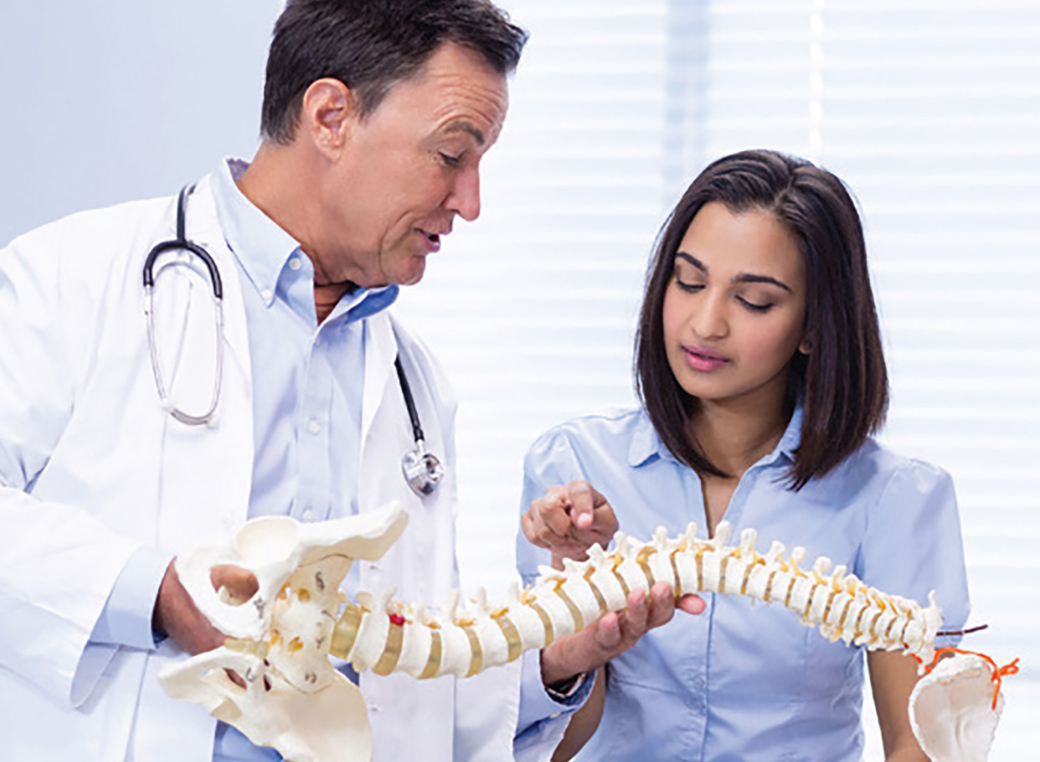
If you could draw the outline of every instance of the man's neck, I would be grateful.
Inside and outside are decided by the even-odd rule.
[[[313,185],[307,172],[300,169],[307,166],[306,158],[299,154],[305,149],[298,145],[282,146],[264,142],[249,166],[236,182],[237,187],[247,199],[299,243],[302,251],[311,261],[315,271],[314,298],[318,324],[324,322],[343,296],[358,287],[350,281],[328,282],[309,242],[308,231],[315,228],[309,217],[316,205],[308,202],[307,188]]]
[[[357,285],[349,281],[334,283],[320,284],[316,282],[314,286],[314,295],[317,318],[319,325],[326,319],[345,294],[353,292],[357,289]]]

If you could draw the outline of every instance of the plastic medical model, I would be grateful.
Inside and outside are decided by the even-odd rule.
[[[348,601],[338,587],[355,559],[377,560],[403,532],[408,516],[396,502],[369,514],[322,523],[301,524],[286,516],[250,520],[227,545],[200,548],[177,560],[178,574],[200,610],[229,638],[225,646],[167,666],[159,676],[169,696],[202,705],[214,716],[238,728],[256,744],[273,747],[291,762],[364,762],[371,757],[372,742],[365,703],[358,688],[333,667],[329,655],[348,660],[356,671],[405,672],[420,680],[448,674],[463,678],[516,659],[526,650],[543,648],[559,637],[577,632],[607,612],[624,609],[629,591],[650,589],[658,580],[671,584],[677,596],[701,591],[745,596],[782,605],[827,637],[872,649],[901,650],[917,659],[926,675],[919,682],[910,700],[911,723],[922,747],[936,762],[982,762],[987,756],[1002,706],[1000,676],[1016,671],[1013,664],[1000,669],[980,655],[961,653],[939,661],[933,644],[943,618],[931,594],[929,606],[875,590],[823,557],[803,571],[804,549],[795,548],[787,558],[783,544],[775,542],[764,556],[755,551],[756,531],[745,529],[738,545],[727,546],[731,526],[720,522],[712,540],[697,540],[693,525],[679,538],[668,538],[663,529],[645,545],[618,534],[613,553],[593,545],[586,562],[566,562],[563,571],[543,567],[536,582],[524,591],[514,588],[507,601],[491,605],[482,591],[468,608],[453,600],[447,612],[393,601],[394,588]],[[233,601],[209,582],[212,568],[230,563],[253,571],[259,588],[249,601]],[[232,680],[229,671],[241,677],[244,687]]]

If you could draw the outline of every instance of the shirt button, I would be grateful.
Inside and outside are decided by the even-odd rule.
[[[264,289],[261,293],[262,298],[265,302],[271,300],[272,296],[272,292],[268,289]]]
[[[299,257],[294,257],[289,260],[289,266],[291,270],[297,271],[301,269],[302,263]]]
[[[321,433],[322,427],[320,423],[316,419],[311,419],[308,424],[308,431],[312,434],[316,435]]]
[[[314,521],[314,513],[310,508],[304,510],[302,514],[302,520],[307,523],[310,523]]]

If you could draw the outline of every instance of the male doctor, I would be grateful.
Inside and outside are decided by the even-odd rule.
[[[479,163],[499,135],[507,109],[507,76],[517,65],[527,35],[486,0],[290,0],[274,28],[262,112],[262,145],[251,163],[228,159],[186,193],[183,212],[186,238],[207,251],[222,285],[223,327],[214,329],[213,278],[199,258],[177,250],[154,262],[156,369],[152,361],[142,279],[148,252],[177,233],[177,197],[143,201],[71,216],[21,236],[0,252],[0,613],[0,759],[13,762],[215,762],[279,758],[194,706],[165,697],[156,676],[167,661],[215,648],[225,640],[195,608],[178,579],[173,558],[204,539],[228,534],[250,517],[282,514],[307,522],[371,511],[394,499],[405,502],[410,521],[400,541],[379,562],[356,564],[348,588],[378,591],[394,583],[402,600],[444,602],[455,586],[453,399],[440,369],[422,344],[387,312],[401,285],[416,284],[458,217],[471,222],[480,214]],[[640,604],[523,663],[482,682],[356,675],[369,709],[376,760],[511,759],[518,726],[517,756],[535,758],[549,754],[590,687],[580,677],[671,615],[671,603]],[[408,381],[429,449],[447,465],[442,483],[429,495],[411,491],[401,474],[401,456],[415,445],[395,357]],[[248,596],[252,576],[230,568],[213,582]],[[216,377],[220,381],[215,411],[206,417]]]

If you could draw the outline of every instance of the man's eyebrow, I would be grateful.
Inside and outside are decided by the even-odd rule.
[[[758,283],[774,285],[790,293],[792,290],[788,285],[777,279],[770,276],[745,273],[741,273],[734,278],[734,282],[739,283]],[[695,257],[683,251],[676,252],[676,259],[682,259],[701,271],[706,274],[708,273],[708,267]]]
[[[464,132],[470,135],[476,142],[479,147],[485,146],[487,139],[485,134],[470,122],[466,120],[460,119],[450,123],[442,130],[446,134]]]

